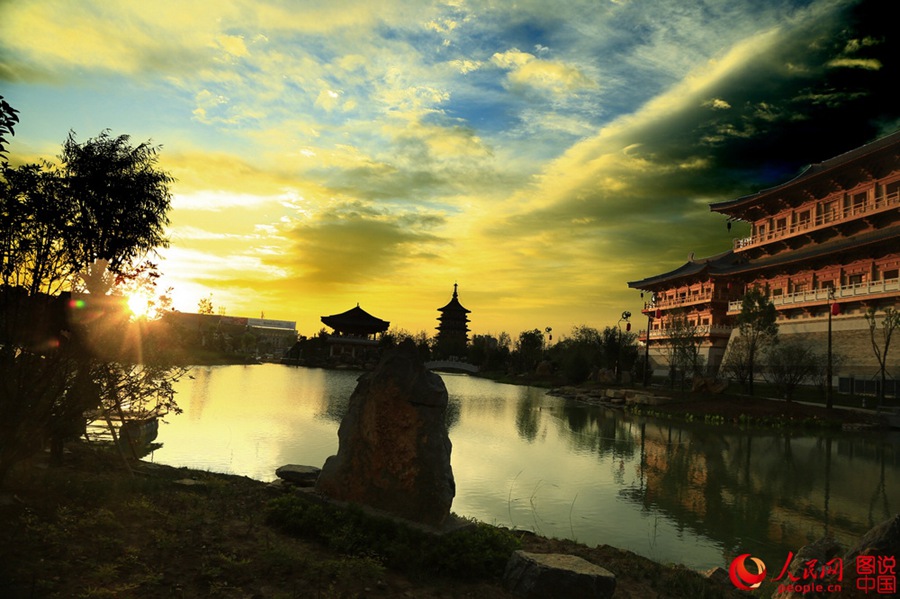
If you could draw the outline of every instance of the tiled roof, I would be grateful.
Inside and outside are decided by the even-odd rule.
[[[709,204],[712,212],[722,212],[727,214],[730,209],[753,204],[768,196],[791,187],[802,184],[823,173],[851,164],[855,161],[866,158],[895,146],[900,146],[900,130],[823,162],[813,164],[807,167],[796,177],[786,182],[771,188],[732,200]]]

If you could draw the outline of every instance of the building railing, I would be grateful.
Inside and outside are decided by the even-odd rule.
[[[719,325],[699,325],[694,328],[694,334],[699,337],[718,335],[730,335],[734,327]],[[650,338],[655,339],[666,338],[671,336],[673,328],[664,328],[660,329],[655,329],[650,331]],[[646,330],[642,330],[638,332],[638,338],[642,340],[646,340]]]
[[[757,246],[770,242],[792,237],[808,231],[826,228],[835,224],[856,219],[862,216],[885,211],[900,205],[900,191],[862,203],[843,207],[838,210],[819,215],[812,219],[803,220],[788,226],[767,230],[763,233],[733,240],[733,250],[738,251]]]
[[[834,300],[836,301],[892,292],[900,292],[900,278],[878,280],[837,287],[834,291]],[[803,291],[775,296],[768,298],[776,307],[811,302],[827,303],[829,296],[829,288],[821,288],[816,290]],[[728,312],[740,312],[742,305],[742,300],[729,302]]]
[[[727,301],[729,298],[727,294],[723,292],[713,292],[712,289],[695,294],[689,294],[672,298],[658,297],[655,302],[645,302],[644,307],[645,310],[660,308],[670,308],[716,300],[723,301]]]

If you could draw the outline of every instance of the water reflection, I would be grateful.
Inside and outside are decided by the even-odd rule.
[[[637,452],[635,484],[626,484],[623,474],[616,477],[620,497],[645,511],[661,513],[676,523],[680,532],[690,529],[694,534],[720,542],[725,558],[744,551],[776,561],[785,559],[786,552],[827,534],[849,544],[873,525],[891,516],[896,507],[888,497],[898,497],[897,433],[855,435],[836,433],[817,435],[788,432],[746,431],[725,427],[707,427],[637,418],[600,408],[590,409],[571,404],[565,410],[582,413],[565,418],[578,449],[593,445],[599,455],[621,456],[620,468]],[[599,427],[590,415],[601,417]]]
[[[532,529],[549,536],[572,538],[589,544],[608,543],[657,559],[703,568],[725,565],[738,552],[750,552],[776,564],[807,541],[829,533],[847,544],[898,508],[890,499],[900,497],[897,434],[799,434],[782,431],[746,431],[634,417],[623,412],[577,404],[548,396],[540,389],[498,384],[462,375],[444,375],[450,396],[448,425],[453,446],[452,463],[458,489],[453,511],[499,525]],[[337,428],[356,383],[357,373],[263,365],[215,367],[194,370],[192,379],[179,382],[179,400],[188,417],[173,417],[159,434],[164,447],[153,456],[158,461],[247,475],[264,480],[273,480],[275,467],[287,463],[320,464],[337,450]]]

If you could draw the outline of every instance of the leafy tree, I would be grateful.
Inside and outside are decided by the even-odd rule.
[[[755,375],[755,368],[757,360],[761,353],[769,344],[777,342],[778,326],[776,322],[777,314],[775,307],[757,286],[744,293],[741,310],[737,317],[738,328],[740,336],[744,339],[742,357],[745,361],[741,368],[746,372],[748,392],[752,396],[754,392],[753,386]]]
[[[765,378],[773,384],[777,392],[787,401],[791,401],[797,388],[806,380],[812,378],[816,373],[821,371],[823,363],[823,356],[819,354],[808,344],[797,340],[785,341],[770,346],[765,354],[766,362]]]
[[[703,341],[703,336],[699,334],[697,325],[690,322],[685,314],[675,313],[667,329],[669,350],[667,355],[670,367],[672,385],[674,385],[677,370],[681,371],[682,385],[686,375],[697,376],[702,374],[703,362],[703,357],[701,353],[701,345]]]
[[[597,329],[584,325],[572,327],[572,336],[561,340],[553,348],[554,360],[559,363],[563,374],[569,383],[580,383],[588,378],[593,368],[599,366],[602,354],[602,339],[601,334]]]
[[[614,371],[618,362],[621,372],[630,371],[638,359],[637,333],[622,331],[617,327],[608,326],[600,334],[602,353],[602,361],[606,368]]]
[[[107,133],[79,145],[71,133],[64,145],[60,165],[27,165],[13,170],[4,164],[0,186],[0,361],[0,481],[11,465],[40,447],[33,440],[50,438],[54,455],[61,456],[61,441],[83,431],[85,410],[100,407],[109,410],[127,400],[133,410],[152,402],[171,407],[175,404],[166,399],[174,371],[160,363],[150,361],[139,345],[130,342],[122,289],[142,268],[140,258],[167,242],[162,233],[168,221],[170,176],[157,168],[157,149],[146,144],[130,147],[127,135],[114,138]],[[68,290],[86,293],[73,300],[57,293]],[[159,413],[164,407],[148,411]]]
[[[749,365],[747,341],[744,337],[737,336],[732,338],[729,342],[727,352],[721,367],[723,373],[730,378],[736,381],[742,386],[746,388],[748,384],[749,374]]]
[[[169,174],[158,168],[158,146],[151,146],[148,141],[133,147],[127,134],[113,137],[105,130],[97,137],[78,144],[72,131],[63,146],[60,171],[66,197],[73,209],[72,222],[66,233],[75,268],[80,271],[97,260],[107,260],[110,271],[117,274],[128,272],[143,256],[159,247],[168,247],[168,241],[164,233],[169,221],[167,214],[171,206],[169,186],[174,180]]]
[[[14,136],[14,127],[19,122],[18,111],[10,106],[4,99],[3,96],[0,96],[0,157],[6,153],[6,145],[8,142],[7,136]]]
[[[879,405],[884,402],[888,354],[893,333],[900,325],[900,312],[892,307],[887,307],[882,318],[880,339],[877,333],[877,310],[873,307],[866,312],[865,317],[869,326],[872,349],[879,364],[880,384],[878,393]]]
[[[426,331],[422,330],[414,334],[405,329],[390,328],[381,338],[380,343],[381,347],[395,347],[407,339],[411,340],[416,346],[419,357],[424,361],[429,361],[431,354],[431,345]]]
[[[198,314],[208,315],[212,315],[214,313],[214,309],[212,301],[212,294],[207,298],[201,298],[198,303]]]
[[[55,294],[72,283],[72,262],[66,238],[66,231],[72,217],[70,206],[63,194],[59,177],[44,165],[29,164],[14,168],[3,164],[0,185],[0,282],[5,285],[24,288],[30,294],[42,293]]]
[[[516,344],[516,352],[520,370],[527,372],[533,371],[542,357],[544,342],[544,335],[542,331],[538,329],[521,332]]]

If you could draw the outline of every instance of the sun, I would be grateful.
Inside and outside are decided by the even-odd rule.
[[[130,311],[135,319],[144,319],[149,317],[153,309],[154,305],[152,298],[145,294],[140,292],[129,295],[127,302]]]

